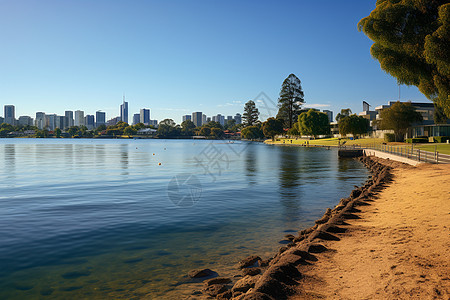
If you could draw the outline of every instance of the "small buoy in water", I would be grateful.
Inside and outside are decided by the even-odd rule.
[[[163,149],[166,150],[166,148]]]
[[[152,154],[155,155],[155,153]]]
[[[161,165],[161,163],[157,164],[160,165]]]
[[[135,148],[138,149],[138,147]]]

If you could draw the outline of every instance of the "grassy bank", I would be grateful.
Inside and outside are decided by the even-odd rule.
[[[301,139],[288,139],[282,138],[275,141],[270,140],[266,140],[265,143],[269,144],[288,145],[303,145],[307,143],[311,146],[339,146],[339,138],[332,138],[311,140]],[[364,138],[362,139],[351,140],[349,139],[341,139],[340,143],[349,146],[356,145],[366,147],[383,144],[384,140],[380,138]],[[450,155],[450,144],[444,144],[431,143],[427,144],[414,144],[414,148],[432,152],[436,149],[439,153],[446,154]],[[400,147],[411,148],[413,144],[394,142],[385,144]]]

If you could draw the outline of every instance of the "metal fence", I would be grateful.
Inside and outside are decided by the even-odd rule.
[[[450,155],[442,154],[436,150],[433,152],[422,150],[414,147],[414,145],[410,146],[396,146],[384,144],[380,144],[376,145],[362,146],[360,145],[342,146],[339,148],[350,149],[371,149],[395,155],[404,157],[421,162],[434,163],[450,163]]]

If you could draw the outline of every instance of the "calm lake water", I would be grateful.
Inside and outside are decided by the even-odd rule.
[[[168,299],[190,294],[193,285],[185,274],[193,268],[210,268],[225,276],[236,273],[236,262],[249,255],[256,254],[266,258],[272,255],[287,232],[299,230],[312,225],[324,212],[326,208],[335,206],[341,197],[347,197],[355,185],[363,184],[369,173],[357,160],[338,160],[337,151],[318,148],[285,147],[243,142],[180,140],[20,139],[0,139],[0,299],[36,299],[129,298]]]

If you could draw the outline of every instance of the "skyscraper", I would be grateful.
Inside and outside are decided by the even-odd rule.
[[[125,96],[123,96],[123,104],[120,105],[120,118],[122,122],[128,123],[128,102],[125,101]]]
[[[198,127],[202,126],[203,116],[202,112],[195,112],[193,113],[192,114],[192,122],[196,125],[194,126]]]
[[[13,105],[5,105],[4,108],[4,123],[10,124],[11,125],[15,125],[15,106]]]
[[[86,115],[85,119],[85,123],[86,127],[90,130],[94,129],[95,125],[95,122],[94,115]]]
[[[77,126],[81,126],[85,125],[84,111],[78,110],[74,112],[76,113],[75,114],[74,125]]]
[[[234,121],[235,119],[236,124],[241,124],[242,122],[242,118],[241,114],[237,113],[236,114],[234,117]]]
[[[142,123],[146,125],[150,125],[150,109],[148,109],[142,108],[144,109],[140,109],[140,118],[139,122]]]
[[[133,121],[132,125],[136,125],[136,124],[140,123],[140,114],[137,113],[133,115]]]
[[[18,124],[21,125],[28,125],[33,126],[33,119],[31,117],[27,116],[20,116],[18,120]]]
[[[66,128],[65,119],[67,118],[64,116],[56,116],[56,127],[60,129],[62,129]]]
[[[106,114],[105,112],[98,111],[97,110],[95,119],[96,121],[96,125],[94,126],[98,127],[102,125],[106,125]]]
[[[64,123],[66,129],[67,128],[74,126],[74,116],[73,111],[65,111],[65,119]]]
[[[46,124],[48,128],[50,131],[54,131],[56,128],[56,114],[50,114],[46,115]]]
[[[42,130],[43,129],[47,127],[46,122],[46,116],[44,112],[36,112],[35,125],[37,128]]]
[[[192,116],[190,115],[186,115],[182,116],[182,122],[189,120],[193,119],[192,118]]]

